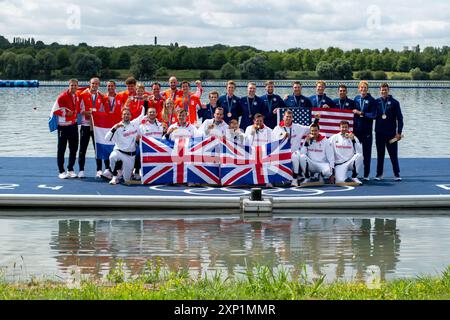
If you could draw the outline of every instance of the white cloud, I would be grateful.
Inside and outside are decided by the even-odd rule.
[[[366,2],[359,0],[340,1],[318,0],[261,0],[245,1],[239,0],[221,1],[193,0],[189,2],[179,0],[163,1],[116,0],[112,1],[100,0],[93,2],[85,0],[74,2],[65,0],[58,2],[47,0],[37,2],[29,0],[0,0],[0,33],[10,39],[15,36],[31,37],[48,43],[55,42],[77,44],[82,41],[92,45],[114,46],[153,43],[153,36],[158,36],[159,43],[166,44],[177,42],[181,45],[194,46],[206,46],[218,43],[229,45],[248,45],[267,50],[283,50],[294,47],[313,48],[336,46],[345,49],[358,48],[388,48],[401,49],[404,45],[441,46],[450,44],[450,2],[446,0],[430,0],[424,3],[420,0],[375,0]],[[67,8],[75,3],[81,7],[81,29],[67,29],[67,21],[70,17]]]

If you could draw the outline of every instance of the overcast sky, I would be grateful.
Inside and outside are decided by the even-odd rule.
[[[0,33],[12,41],[13,36],[32,37],[48,44],[54,41],[65,44],[77,44],[84,41],[90,45],[118,46],[134,44],[152,44],[156,35],[160,44],[178,43],[192,47],[207,46],[219,43],[232,46],[248,45],[265,50],[283,50],[296,47],[315,49],[333,46],[344,49],[361,48],[392,48],[397,49],[418,44],[422,47],[450,45],[450,0],[376,0],[372,1],[352,0],[341,1],[317,0],[224,0],[220,1],[192,0],[143,1],[133,0],[110,1],[98,0],[56,1],[0,0]]]

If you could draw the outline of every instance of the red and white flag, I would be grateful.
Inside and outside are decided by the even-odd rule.
[[[340,128],[339,123],[344,120],[349,122],[349,130],[353,132],[353,123],[354,115],[352,110],[345,110],[330,108],[312,108],[312,122],[316,114],[320,114],[320,118],[319,122],[320,132],[328,138],[335,134],[340,132]]]

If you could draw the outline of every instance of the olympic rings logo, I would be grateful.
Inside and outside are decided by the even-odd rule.
[[[167,186],[163,185],[149,186],[150,190],[159,192],[176,193],[182,192],[187,195],[200,196],[235,197],[250,195],[251,191],[249,189],[245,189],[225,187],[216,188],[212,187],[188,187],[184,189],[180,189],[180,187]],[[268,189],[263,189],[262,194],[266,196],[281,197],[295,197],[318,196],[328,193],[339,192],[346,192],[354,190],[356,187],[348,186],[339,186],[341,187],[319,188],[321,189],[311,188],[302,188],[298,187],[282,188],[277,187]]]

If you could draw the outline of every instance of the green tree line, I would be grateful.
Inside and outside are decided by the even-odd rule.
[[[143,80],[166,77],[174,70],[201,70],[199,76],[203,79],[286,79],[290,78],[303,79],[312,79],[316,78],[336,80],[363,79],[383,80],[389,78],[393,80],[450,80],[450,50],[447,45],[440,48],[427,47],[422,50],[417,46],[410,50],[396,51],[392,49],[354,49],[346,51],[339,48],[315,49],[292,48],[284,51],[264,51],[248,46],[229,46],[218,44],[213,46],[192,48],[175,44],[165,45],[134,45],[115,48],[93,46],[83,43],[76,45],[62,45],[55,42],[49,45],[31,38],[25,39],[14,37],[12,44],[5,36],[0,36],[0,76],[5,79],[65,79],[72,77],[87,79],[93,76],[119,79],[131,75]]]

